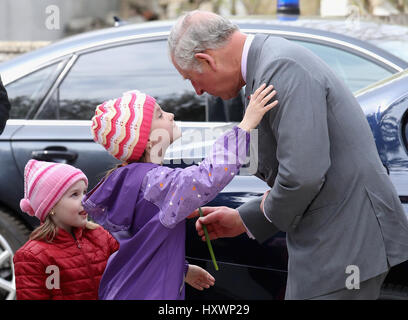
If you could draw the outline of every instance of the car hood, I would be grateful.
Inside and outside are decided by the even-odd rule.
[[[366,115],[372,114],[378,112],[382,113],[396,100],[400,97],[407,93],[408,83],[408,68],[406,70],[391,76],[373,84],[354,93],[357,99]]]

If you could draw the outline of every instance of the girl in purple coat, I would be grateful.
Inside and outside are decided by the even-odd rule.
[[[186,168],[170,168],[162,165],[166,150],[170,144],[181,136],[181,131],[174,122],[174,115],[163,111],[152,97],[137,91],[127,92],[120,98],[107,101],[97,107],[93,118],[92,133],[95,141],[101,144],[109,153],[123,163],[110,172],[83,200],[84,208],[94,220],[108,230],[120,242],[120,248],[110,258],[100,283],[99,294],[100,299],[156,299],[167,300],[184,299],[184,289],[185,275],[190,273],[189,267],[185,262],[185,218],[196,209],[212,200],[235,176],[246,158],[249,142],[249,131],[257,126],[265,113],[276,105],[277,101],[265,105],[277,93],[263,84],[252,96],[244,117],[241,123],[218,138],[213,146],[211,154],[198,165],[193,165]],[[199,287],[206,287],[214,281],[202,274],[189,281]]]

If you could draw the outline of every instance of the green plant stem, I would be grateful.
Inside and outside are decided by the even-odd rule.
[[[215,257],[213,250],[208,233],[206,226],[203,223],[203,229],[204,231],[207,244],[210,254],[212,260],[215,268],[217,272],[219,270]],[[199,208],[199,211],[200,217],[203,217],[203,214],[201,208]]]

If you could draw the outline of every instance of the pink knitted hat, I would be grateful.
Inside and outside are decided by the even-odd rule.
[[[36,216],[43,223],[47,215],[68,189],[75,183],[80,180],[84,180],[87,186],[88,184],[88,180],[84,173],[79,169],[67,164],[48,162],[33,160],[29,160],[25,167],[24,178],[24,198],[20,202],[20,207],[22,211],[27,213],[32,216]]]
[[[136,90],[124,93],[121,98],[109,100],[96,107],[95,115],[92,119],[92,127],[91,129],[94,140],[100,144],[112,155],[116,158],[122,161],[126,161],[130,160],[137,161],[142,155],[146,147],[148,139],[150,135],[151,124],[156,100],[152,97]]]

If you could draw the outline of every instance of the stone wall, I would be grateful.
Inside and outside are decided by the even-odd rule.
[[[30,42],[26,41],[0,41],[0,63],[15,57],[21,54],[32,51],[45,46],[49,44],[51,42],[45,41]]]

